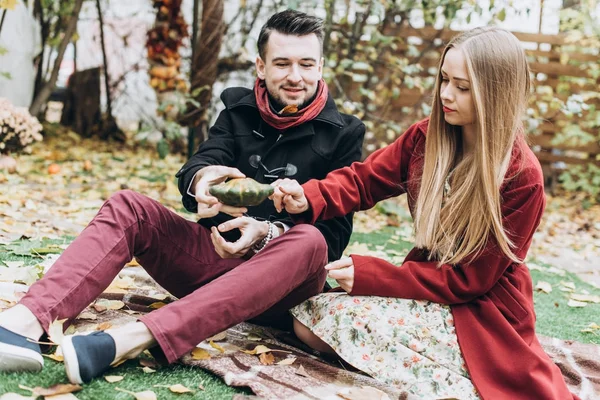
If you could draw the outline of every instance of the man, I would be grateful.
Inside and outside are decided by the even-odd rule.
[[[134,358],[147,348],[153,348],[170,363],[175,361],[204,339],[245,320],[280,326],[291,323],[288,309],[323,290],[326,274],[323,268],[327,261],[339,258],[351,235],[351,216],[316,224],[294,226],[285,214],[278,214],[270,201],[248,208],[225,206],[208,194],[208,187],[229,178],[249,176],[261,182],[270,182],[282,177],[292,177],[300,182],[323,178],[328,172],[359,160],[365,128],[355,117],[339,114],[322,78],[322,20],[290,10],[272,16],[262,29],[258,40],[259,56],[256,61],[258,78],[254,90],[235,88],[225,90],[221,97],[226,107],[210,130],[209,138],[177,174],[185,208],[200,215],[200,224],[185,220],[149,198],[130,191],[118,192],[105,203],[91,223],[65,251],[45,277],[33,285],[18,305],[0,314],[0,370],[40,370],[43,365],[39,346],[27,339],[37,340],[55,319],[73,319],[107,287],[125,263],[135,256],[152,277],[179,300],[141,317],[138,322],[84,336],[66,336],[62,344],[67,374],[72,383],[87,382],[121,360]]]

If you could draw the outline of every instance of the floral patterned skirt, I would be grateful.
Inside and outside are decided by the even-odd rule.
[[[335,350],[340,357],[353,366],[379,380],[424,399],[451,398],[474,400],[480,399],[469,377],[457,340],[452,313],[449,306],[426,301],[368,296],[350,296],[345,293],[324,293],[311,298],[290,310],[292,315]]]

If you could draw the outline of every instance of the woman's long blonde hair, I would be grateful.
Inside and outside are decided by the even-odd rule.
[[[415,216],[416,246],[429,250],[430,258],[442,264],[457,264],[480,253],[492,235],[501,251],[514,262],[521,262],[512,250],[513,245],[502,225],[500,187],[506,175],[514,143],[522,131],[521,118],[526,109],[531,84],[528,65],[524,50],[516,37],[506,30],[495,27],[470,29],[452,39],[445,48],[439,64],[431,115],[426,138],[426,146],[423,171]],[[441,68],[447,52],[451,47],[461,52],[465,57],[475,109],[477,138],[473,154],[461,155],[462,127],[449,125],[444,118],[440,93],[442,79]],[[452,170],[451,190],[444,199],[445,182]]]

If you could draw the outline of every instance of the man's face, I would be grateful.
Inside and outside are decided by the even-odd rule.
[[[287,35],[272,31],[266,45],[265,60],[257,56],[256,65],[258,77],[265,81],[268,92],[276,101],[285,106],[294,104],[300,108],[306,105],[312,98],[316,92],[318,83],[322,76],[323,60],[320,53],[320,44],[316,34],[311,34],[303,36]]]

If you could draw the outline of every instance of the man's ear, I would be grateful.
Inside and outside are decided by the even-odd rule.
[[[318,69],[319,75],[319,79],[321,79],[323,75],[324,59],[324,57],[321,57],[319,62]]]
[[[265,64],[261,57],[257,56],[255,63],[258,78],[262,80],[266,79],[265,78],[266,73],[265,68]]]

